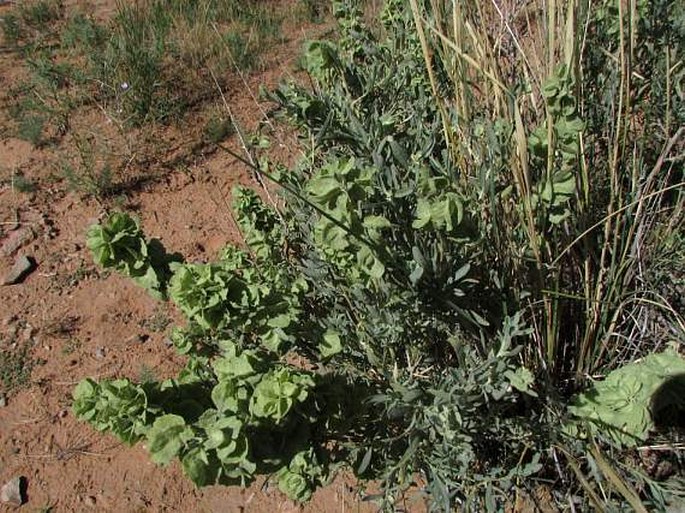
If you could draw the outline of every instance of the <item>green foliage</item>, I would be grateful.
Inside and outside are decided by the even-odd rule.
[[[221,143],[223,141],[235,132],[234,126],[230,119],[223,119],[216,117],[212,117],[206,124],[204,130],[205,136],[208,141],[215,144]]]
[[[37,187],[35,183],[26,177],[22,174],[14,174],[11,181],[12,189],[23,193],[30,193],[35,191]]]
[[[146,430],[147,398],[143,389],[125,379],[97,382],[87,379],[80,382],[73,392],[74,400],[73,409],[75,414],[87,421],[96,429],[100,431],[110,431],[124,442],[132,444],[139,440]]]
[[[10,340],[6,340],[0,339],[0,395],[4,396],[14,392],[26,385],[30,380],[32,369],[36,362],[31,355],[29,343],[20,343]]]
[[[178,380],[136,385],[127,380],[104,380],[98,383],[88,379],[82,381],[74,390],[74,413],[100,430],[108,430],[129,444],[144,439],[154,462],[166,465],[175,458],[179,458],[186,474],[199,486],[229,482],[248,483],[258,473],[265,473],[281,468],[278,474],[279,484],[292,499],[308,499],[312,489],[325,477],[324,468],[318,464],[313,449],[303,452],[299,448],[302,428],[310,422],[302,409],[317,385],[312,374],[294,369],[261,351],[240,350],[231,342],[219,341],[219,355],[209,367],[206,359],[195,356]],[[208,380],[197,386],[202,375]],[[214,383],[212,390],[205,383]]]
[[[233,206],[246,248],[227,247],[215,262],[157,265],[136,222],[113,218],[91,229],[89,246],[98,262],[134,276],[162,269],[151,288],[164,290],[188,320],[170,336],[176,348],[188,362],[176,379],[140,385],[148,402],[133,412],[155,461],[165,464],[177,456],[195,484],[246,483],[259,474],[270,475],[291,499],[305,500],[341,466],[380,483],[379,501],[388,510],[419,481],[434,510],[499,511],[512,507],[511,497],[542,482],[554,484],[554,501],[579,510],[663,505],[678,483],[658,484],[617,450],[622,439],[599,434],[598,422],[645,437],[646,404],[666,375],[646,377],[625,362],[651,354],[655,347],[643,331],[630,328],[632,315],[651,316],[653,311],[629,310],[628,305],[655,304],[643,287],[641,266],[669,252],[663,245],[653,253],[645,243],[651,227],[672,235],[672,222],[662,212],[683,210],[682,195],[665,196],[656,185],[677,184],[672,174],[657,182],[661,165],[647,152],[654,140],[640,137],[634,149],[624,144],[640,125],[632,116],[663,108],[662,101],[645,97],[628,112],[611,94],[631,80],[610,57],[599,68],[592,60],[616,49],[616,40],[592,32],[580,52],[579,35],[569,29],[564,48],[550,48],[548,67],[527,83],[532,64],[521,57],[503,59],[514,67],[506,74],[495,57],[479,53],[492,46],[479,5],[466,2],[459,14],[450,10],[457,4],[390,0],[381,13],[381,37],[364,25],[362,11],[355,2],[335,2],[334,11],[340,26],[340,41],[308,43],[303,62],[314,87],[285,83],[270,95],[282,117],[294,124],[310,152],[290,170],[262,158],[254,171],[281,184],[282,200],[266,205],[255,192],[237,188]],[[100,407],[96,388],[90,403],[78,413],[86,419]],[[607,378],[571,399],[596,372]],[[444,41],[459,37],[459,26],[465,35],[459,51]],[[582,95],[588,90],[604,99],[597,106]],[[649,368],[663,365],[659,355],[645,358]],[[625,415],[621,409],[626,398],[639,404]],[[601,453],[615,450],[615,469]],[[623,90],[625,102],[634,97],[631,90]],[[448,26],[456,33],[437,37]],[[683,337],[675,322],[670,333]]]
[[[87,56],[93,73],[105,86],[98,94],[98,100],[112,107],[113,114],[125,122],[137,125],[150,121],[168,122],[180,119],[187,110],[197,103],[217,95],[216,87],[207,70],[212,70],[223,81],[222,77],[236,66],[239,70],[248,71],[259,64],[260,54],[266,45],[277,37],[280,22],[269,7],[230,1],[204,0],[193,2],[148,0],[132,4],[120,4],[109,29],[104,34],[102,28],[83,18],[74,18],[64,36],[65,43],[76,47]]]
[[[604,381],[595,383],[587,390],[575,397],[569,406],[569,410],[576,420],[568,426],[571,432],[586,429],[594,436],[607,437],[621,446],[633,446],[646,442],[651,431],[655,430],[655,419],[659,413],[656,409],[675,407],[682,408],[682,397],[673,396],[655,405],[655,398],[659,389],[665,386],[671,379],[680,378],[685,374],[685,360],[675,351],[671,349],[662,353],[650,355],[637,362],[626,365],[609,373]]]
[[[159,299],[166,297],[167,284],[171,273],[170,268],[171,263],[178,258],[166,254],[159,241],[155,240],[146,241],[136,221],[125,213],[115,213],[110,215],[104,224],[96,224],[89,229],[87,237],[87,246],[92,252],[95,263],[105,268],[111,268],[128,276],[141,286],[147,289],[150,294]]]

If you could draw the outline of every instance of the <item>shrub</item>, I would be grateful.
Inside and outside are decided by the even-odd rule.
[[[266,206],[253,191],[237,190],[233,205],[247,248],[228,247],[216,263],[164,263],[161,286],[189,321],[172,336],[176,348],[189,359],[176,379],[139,385],[126,381],[83,382],[77,390],[75,408],[80,416],[130,442],[146,439],[154,460],[165,464],[177,455],[195,483],[248,482],[257,474],[272,474],[289,497],[304,500],[342,465],[381,483],[381,503],[389,509],[402,492],[418,485],[435,510],[498,511],[513,505],[510,497],[547,487],[557,507],[634,510],[661,509],[684,489],[676,478],[661,483],[647,473],[617,436],[602,434],[606,403],[588,408],[593,389],[574,398],[593,375],[604,375],[663,346],[655,340],[683,341],[683,323],[665,296],[655,296],[647,279],[672,252],[677,226],[665,213],[683,214],[682,171],[671,154],[684,133],[672,68],[663,64],[681,26],[674,17],[651,18],[649,7],[666,10],[667,2],[640,5],[632,18],[608,4],[578,4],[564,13],[549,5],[546,34],[521,40],[505,15],[476,4],[387,0],[379,36],[365,27],[361,11],[351,3],[335,3],[341,39],[308,43],[303,63],[315,87],[285,84],[272,94],[280,112],[313,146],[301,163],[290,170],[263,158],[254,170],[280,184],[284,203]],[[501,14],[512,36],[507,57],[480,20]],[[628,55],[640,55],[641,86],[634,84]],[[134,231],[136,249],[147,244],[136,226]],[[637,366],[606,380],[626,379]],[[650,320],[637,331],[632,319]],[[124,260],[115,267],[132,274]]]

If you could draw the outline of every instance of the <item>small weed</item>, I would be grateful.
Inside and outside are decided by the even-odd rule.
[[[108,34],[105,28],[93,20],[80,13],[78,13],[69,19],[62,33],[61,37],[63,46],[67,48],[74,49],[80,48],[85,50],[90,57],[94,51],[102,49],[107,39]]]
[[[21,344],[17,343],[13,343],[5,347],[0,348],[0,393],[7,395],[26,385],[30,378],[34,362],[30,354],[30,345],[26,343]]]
[[[110,165],[105,165],[98,169],[94,168],[89,161],[86,165],[74,167],[69,164],[64,164],[62,170],[63,174],[69,185],[70,190],[92,196],[101,199],[107,196],[112,187],[112,173]]]
[[[3,37],[5,44],[9,47],[17,47],[24,33],[20,19],[16,14],[8,13],[2,20],[2,25]]]
[[[20,4],[19,8],[20,16],[25,24],[37,30],[45,29],[49,23],[58,20],[61,16],[61,11],[60,2],[56,0],[39,0]]]
[[[12,178],[12,189],[19,192],[24,193],[30,193],[36,191],[36,185],[32,180],[28,179],[22,174],[15,174]]]
[[[204,128],[204,135],[206,140],[211,143],[216,144],[222,142],[234,133],[234,127],[231,121],[232,120],[214,116],[209,119]]]
[[[79,266],[70,274],[66,278],[66,286],[70,287],[74,287],[83,281],[89,278],[94,276],[98,276],[98,272],[92,265],[88,265],[82,260]]]
[[[315,0],[301,0],[300,5],[304,12],[306,17],[309,21],[315,23],[321,23],[330,10],[330,6],[322,2]]]
[[[22,83],[11,91],[14,102],[8,110],[17,124],[16,131],[18,137],[29,142],[38,147],[66,133],[70,122],[70,115],[77,103],[71,96],[66,86],[72,81],[78,83],[78,75],[68,63],[56,63],[51,55],[46,52],[38,52],[26,59],[26,64],[30,72],[30,76],[28,80]]]
[[[26,62],[31,73],[33,87],[40,86],[45,88],[46,92],[55,92],[66,87],[71,79],[78,77],[75,70],[69,63],[60,63],[56,62],[53,56],[46,52],[41,52],[26,59]]]
[[[144,319],[139,322],[139,326],[142,328],[147,329],[153,332],[164,332],[168,326],[172,323],[172,321],[163,305],[158,305],[150,317]]]
[[[49,336],[63,338],[71,338],[71,336],[76,330],[80,321],[78,316],[69,315],[64,317],[60,317],[42,327],[42,333]]]
[[[97,199],[101,200],[110,194],[114,187],[114,174],[110,163],[98,157],[100,152],[93,136],[83,138],[77,134],[72,134],[73,142],[77,152],[75,165],[65,162],[62,166],[62,172],[71,190],[77,192],[93,196]]]
[[[54,24],[62,18],[62,6],[60,0],[38,0],[18,3],[17,9],[4,16],[2,27],[5,43],[15,50],[43,47],[54,37]]]
[[[63,345],[61,349],[61,353],[66,356],[73,354],[76,351],[82,347],[82,343],[79,339],[69,338]]]
[[[230,31],[223,36],[223,41],[227,48],[233,62],[238,69],[243,70],[248,70],[255,66],[255,62],[251,56],[250,51],[248,46],[249,42],[239,31]]]
[[[29,113],[21,117],[17,130],[17,134],[20,139],[30,142],[35,147],[41,147],[44,143],[44,138],[43,138],[46,121],[45,117],[38,114]]]

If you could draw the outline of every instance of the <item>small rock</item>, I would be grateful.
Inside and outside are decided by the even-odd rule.
[[[96,500],[95,496],[94,496],[90,495],[92,496],[87,496],[84,500],[84,504],[89,507],[95,507],[97,501]]]
[[[32,257],[20,256],[16,260],[14,265],[4,279],[1,285],[9,285],[18,284],[22,282],[24,278],[34,270],[36,266],[35,262]]]
[[[94,354],[96,359],[103,359],[105,356],[105,349],[102,347],[97,347]]]
[[[2,396],[0,396],[0,407],[4,407],[8,404],[7,403],[6,397]]]
[[[5,484],[0,491],[0,502],[12,505],[18,507],[25,503],[25,498],[23,490],[26,479],[22,476],[14,478]]]
[[[8,256],[12,254],[21,247],[30,242],[35,238],[34,232],[29,227],[11,232],[10,233],[0,247],[0,256]]]

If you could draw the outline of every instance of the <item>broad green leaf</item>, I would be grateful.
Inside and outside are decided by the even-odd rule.
[[[650,355],[637,362],[626,365],[609,373],[604,381],[594,383],[589,390],[576,396],[568,408],[569,412],[581,421],[580,425],[570,424],[567,428],[568,432],[576,432],[585,425],[589,426],[591,434],[601,433],[609,436],[616,442],[629,447],[645,441],[654,427],[652,412],[657,391],[673,377],[685,374],[685,360],[674,349],[668,349],[662,353]],[[682,409],[685,402],[683,393],[673,399],[677,407]]]
[[[177,415],[169,414],[162,416],[155,420],[151,428],[147,434],[148,446],[151,455],[151,459],[156,463],[164,465],[168,464],[181,450],[185,445],[193,436],[192,430],[186,424],[184,418]]]
[[[294,501],[303,502],[308,500],[311,496],[311,489],[306,479],[300,474],[288,471],[281,473],[278,480],[279,489],[289,498]]]
[[[249,447],[247,439],[244,435],[239,435],[228,443],[227,443],[216,449],[216,453],[219,460],[225,465],[242,465],[247,458],[249,451]]]
[[[213,388],[211,393],[212,401],[220,412],[232,412],[236,413],[242,411],[248,396],[247,390],[243,387],[239,385],[236,381],[228,379],[220,382]]]
[[[534,397],[537,397],[537,393],[530,388],[535,383],[535,379],[531,371],[524,367],[518,367],[515,371],[509,370],[505,372],[505,376],[509,381],[512,387],[523,393],[525,393]]]
[[[327,204],[334,201],[343,191],[342,190],[340,182],[334,177],[318,177],[310,180],[307,187],[309,194],[320,204]]]
[[[335,251],[344,251],[349,245],[347,238],[347,232],[342,228],[325,218],[321,218],[318,222],[315,229],[316,231],[317,240],[323,248]]]
[[[321,356],[325,359],[329,358],[339,353],[342,349],[340,337],[338,332],[329,329],[324,333],[323,338],[321,342],[318,347]]]
[[[219,468],[217,462],[211,462],[206,451],[199,447],[197,447],[188,451],[183,457],[181,461],[185,474],[192,480],[195,485],[200,487],[210,485],[215,483],[217,478]]]
[[[423,199],[419,199],[417,203],[417,208],[415,216],[415,219],[412,224],[412,227],[416,229],[421,229],[428,225],[431,221],[431,217],[432,213],[431,204],[427,200]]]
[[[243,378],[251,376],[257,373],[257,368],[260,364],[260,358],[253,350],[245,350],[237,356],[235,353],[235,345],[232,353],[228,352],[225,356],[214,361],[213,366],[214,370],[220,381],[229,380],[236,378]]]
[[[278,423],[288,414],[295,402],[303,402],[308,396],[308,390],[314,386],[314,380],[307,373],[291,371],[287,368],[280,368],[265,375],[255,388],[250,403],[250,412],[257,418],[268,418]]]
[[[392,226],[389,220],[382,216],[370,215],[365,217],[363,221],[363,225],[367,228],[372,229],[379,229],[388,228]]]
[[[292,317],[290,314],[284,313],[271,318],[268,320],[267,325],[271,327],[278,328],[286,328],[290,325],[292,321]]]

